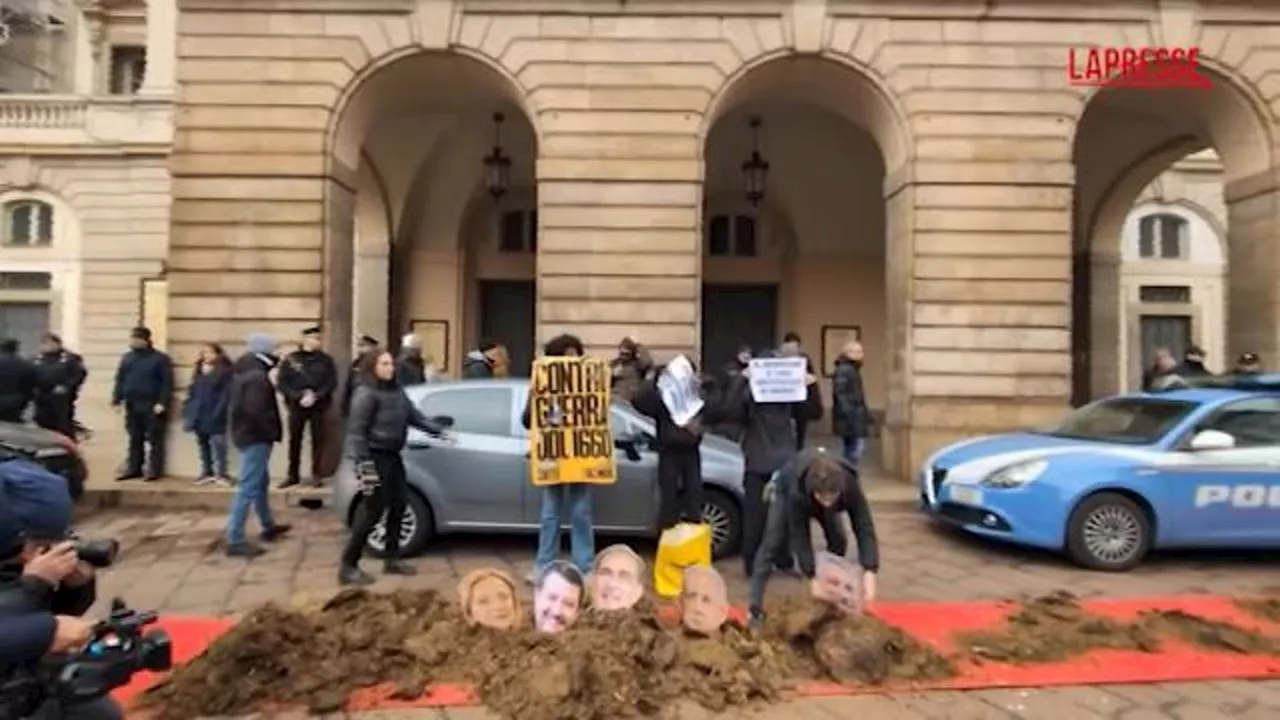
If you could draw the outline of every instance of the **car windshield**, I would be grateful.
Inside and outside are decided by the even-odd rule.
[[[1071,414],[1056,427],[1041,431],[1042,434],[1063,438],[1138,445],[1152,444],[1164,436],[1196,407],[1194,403],[1165,399],[1133,398],[1115,398],[1088,405]]]

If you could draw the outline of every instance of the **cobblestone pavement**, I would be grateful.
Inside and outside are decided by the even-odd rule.
[[[294,532],[263,557],[252,561],[227,559],[219,552],[223,515],[196,511],[170,512],[107,511],[88,518],[79,528],[85,536],[119,538],[123,546],[120,561],[100,580],[101,605],[119,593],[133,606],[174,614],[239,614],[267,601],[327,595],[336,589],[336,564],[344,533],[329,511],[280,510],[280,520],[294,524]],[[1156,557],[1135,572],[1116,576],[1081,571],[1050,555],[1017,551],[965,538],[935,527],[910,511],[896,510],[878,512],[877,522],[882,545],[881,598],[895,600],[957,600],[1004,597],[1066,589],[1084,596],[1156,595],[1204,592],[1243,594],[1280,584],[1275,559],[1257,555],[1184,555]],[[863,717],[885,720],[904,718],[1075,720],[1110,718],[1119,720],[1244,718],[1261,720],[1280,718],[1280,681],[1273,681],[962,692],[939,692],[800,701],[768,709],[750,717],[804,720]],[[452,592],[458,577],[476,567],[499,565],[521,576],[531,567],[532,539],[445,539],[415,562],[420,573],[414,578],[380,578],[375,588],[430,587]],[[481,709],[366,714],[361,717],[473,720],[491,717]],[[738,562],[726,561],[720,565],[734,596],[745,597],[746,585]],[[691,707],[681,718],[719,717]],[[783,578],[777,585],[798,588],[797,581]]]

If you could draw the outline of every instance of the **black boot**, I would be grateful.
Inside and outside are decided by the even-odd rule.
[[[339,585],[348,586],[365,586],[373,584],[376,579],[356,566],[340,566],[338,574]]]
[[[390,575],[411,576],[416,575],[416,568],[398,559],[390,559],[385,561],[384,566],[384,574]]]

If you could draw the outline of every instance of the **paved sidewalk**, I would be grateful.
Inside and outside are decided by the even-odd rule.
[[[86,520],[81,528],[86,535],[119,537],[123,546],[120,562],[100,579],[100,610],[118,593],[136,608],[156,608],[166,614],[237,615],[265,602],[324,597],[336,590],[336,565],[344,532],[329,510],[316,511],[281,509],[280,520],[294,523],[295,531],[267,555],[252,562],[225,558],[218,547],[225,516],[216,512],[188,511],[175,512],[105,511]],[[1133,573],[1114,575],[1085,572],[1047,554],[1023,552],[979,542],[936,528],[914,512],[882,510],[876,514],[884,563],[879,587],[883,599],[944,601],[1005,597],[1067,589],[1084,596],[1160,595],[1205,592],[1246,595],[1280,583],[1276,560],[1259,555],[1183,555],[1156,557]],[[763,720],[907,719],[974,720],[1021,718],[1032,720],[1214,720],[1219,718],[1280,719],[1280,683],[1276,681],[932,693],[801,700],[749,714],[735,712],[717,716],[692,707],[679,716],[692,719],[753,717]],[[497,565],[521,576],[530,566],[533,538],[459,538],[440,541],[415,562],[420,574],[412,578],[379,578],[376,590],[403,586],[433,588],[452,594],[459,577],[475,567]],[[477,720],[494,717],[478,707],[448,710],[361,714],[361,718],[421,718],[425,720]],[[719,564],[734,597],[745,597],[746,583],[737,560]],[[800,589],[796,580],[779,578],[778,589]],[[653,544],[635,546],[651,554]]]

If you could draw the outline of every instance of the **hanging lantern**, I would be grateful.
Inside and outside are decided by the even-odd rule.
[[[510,186],[511,158],[505,154],[501,144],[501,129],[505,118],[502,113],[495,113],[493,117],[494,129],[494,145],[492,151],[483,158],[486,184],[489,193],[496,200],[501,198],[506,193]]]
[[[765,196],[765,190],[769,169],[769,164],[762,156],[759,151],[759,130],[762,123],[758,116],[752,116],[749,124],[752,134],[752,151],[749,159],[742,164],[743,179],[746,199],[754,206],[758,206]]]

